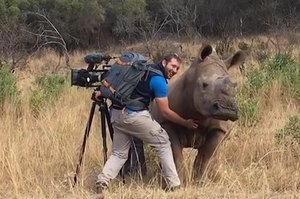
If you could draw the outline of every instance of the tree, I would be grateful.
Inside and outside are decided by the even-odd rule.
[[[108,13],[107,18],[111,19],[112,30],[113,34],[121,38],[125,38],[130,39],[138,34],[138,27],[142,19],[143,21],[146,17],[146,4],[145,0],[128,0],[124,1],[114,0],[110,0],[108,4],[107,11],[108,9],[107,15]]]

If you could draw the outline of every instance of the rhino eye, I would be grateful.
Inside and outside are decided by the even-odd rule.
[[[202,84],[203,88],[206,88],[208,85],[209,84],[205,82]]]

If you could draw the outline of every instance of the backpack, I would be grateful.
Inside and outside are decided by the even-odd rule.
[[[138,101],[143,98],[140,98],[131,99],[131,95],[141,79],[145,76],[144,80],[146,81],[150,71],[151,71],[159,75],[163,76],[162,72],[158,70],[151,67],[147,63],[147,62],[143,56],[137,53],[128,53],[121,56],[119,60],[114,64],[112,66],[103,79],[102,78],[100,89],[102,96],[111,100],[113,104],[123,108],[124,107],[129,104],[135,104],[133,103],[139,104]],[[142,104],[139,105],[142,106]]]

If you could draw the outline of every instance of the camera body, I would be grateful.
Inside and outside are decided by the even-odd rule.
[[[104,78],[108,71],[111,67],[112,66],[107,63],[114,58],[108,55],[93,54],[89,54],[84,57],[84,61],[88,64],[87,69],[71,69],[71,85],[74,86],[72,85],[83,87],[97,87],[100,86],[94,83],[100,82],[103,78]]]

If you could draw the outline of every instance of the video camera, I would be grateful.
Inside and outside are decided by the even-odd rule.
[[[96,87],[100,86],[93,83],[99,82],[104,78],[107,72],[111,67],[108,63],[111,59],[115,59],[117,57],[112,57],[109,55],[91,54],[84,56],[84,61],[88,64],[87,69],[71,69],[71,85],[74,86],[72,85],[83,87]],[[98,69],[99,65],[102,68]]]

